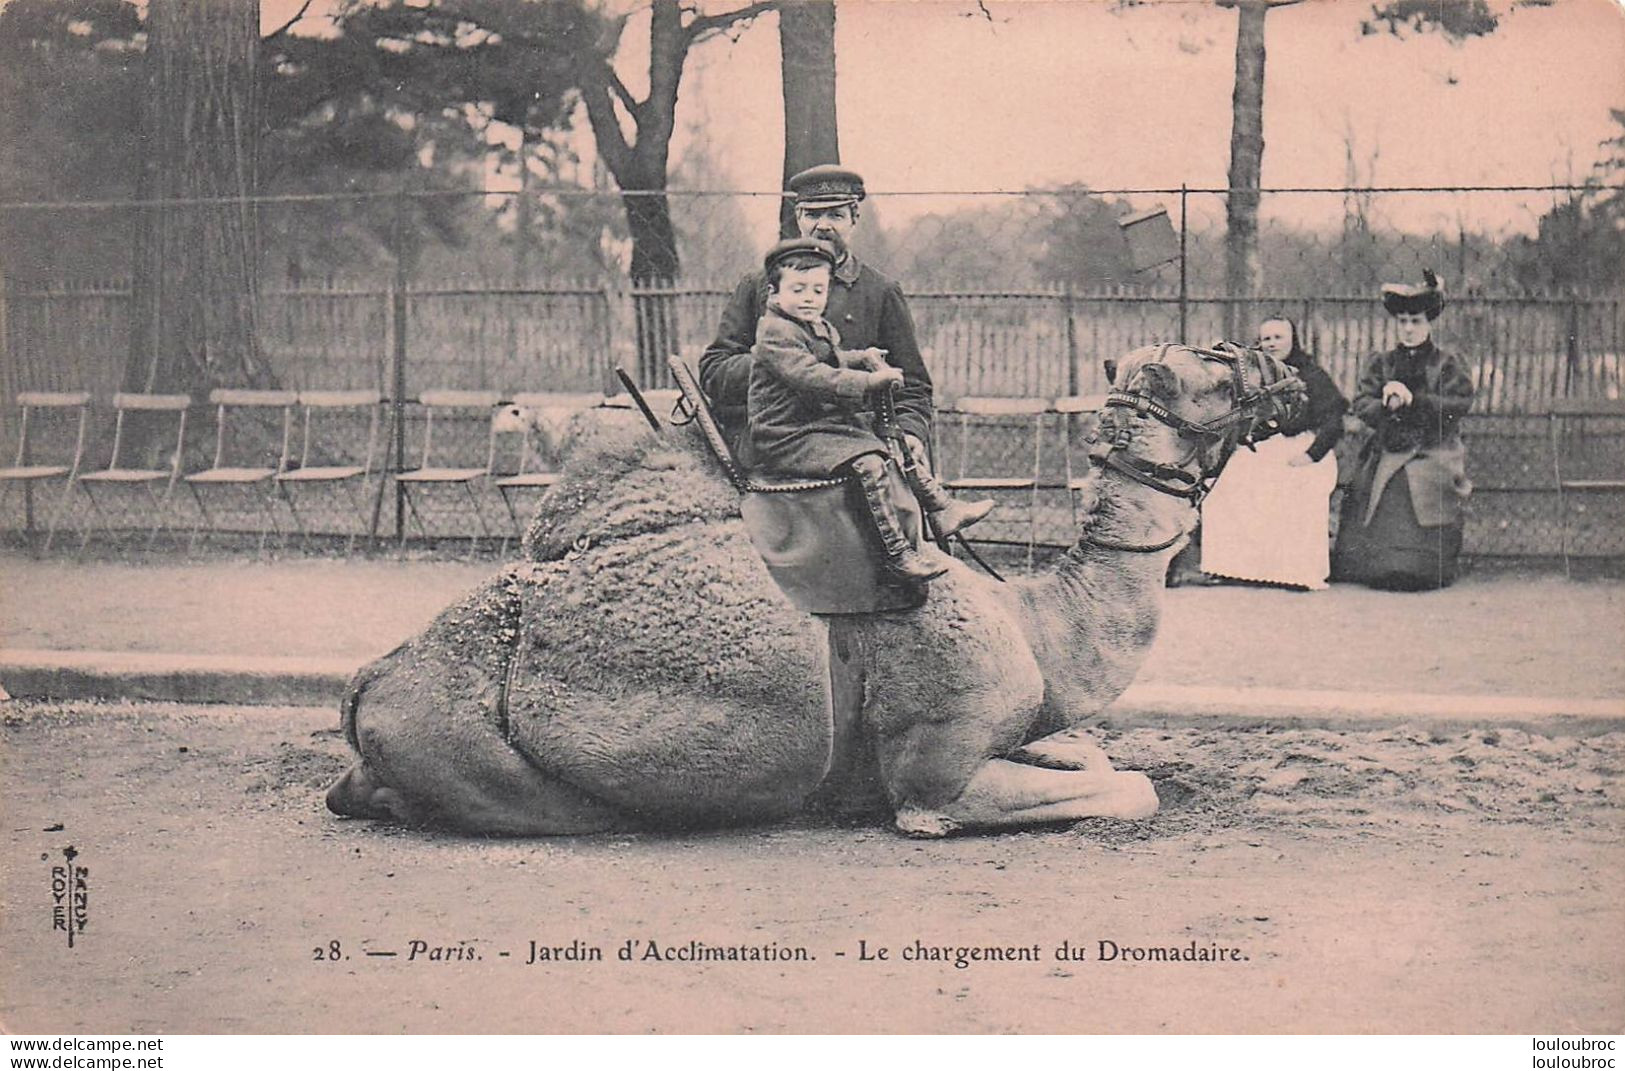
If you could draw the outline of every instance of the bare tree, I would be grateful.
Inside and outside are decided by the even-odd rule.
[[[1341,276],[1344,289],[1352,293],[1369,293],[1377,284],[1381,266],[1371,220],[1373,197],[1368,188],[1374,181],[1376,164],[1381,152],[1374,146],[1368,151],[1363,170],[1356,154],[1356,140],[1352,126],[1345,124],[1345,183],[1343,235],[1340,257],[1342,264]]]
[[[580,86],[599,154],[621,188],[633,245],[631,271],[633,282],[676,279],[681,267],[666,195],[670,144],[683,69],[691,47],[777,6],[778,0],[761,0],[727,12],[702,16],[678,0],[651,0],[647,97],[638,101],[615,72],[612,63],[613,47],[588,50],[581,55]],[[625,20],[608,22],[608,31],[618,37]]]
[[[785,5],[779,10],[779,28],[784,117],[784,156],[782,173],[786,189],[791,176],[812,166],[839,162],[834,34],[837,16],[833,0],[803,0]],[[783,238],[798,234],[792,203],[787,200],[781,204],[780,225]]]
[[[1252,302],[1259,292],[1258,221],[1263,153],[1263,106],[1266,59],[1265,34],[1266,18],[1271,10],[1296,4],[1303,0],[1214,0],[1220,7],[1236,9],[1238,15],[1232,106],[1232,126],[1228,180],[1225,291],[1233,299],[1227,307],[1225,333],[1237,338],[1251,330]],[[1362,34],[1388,33],[1397,36],[1438,32],[1453,40],[1493,33],[1501,18],[1485,0],[1391,0],[1371,7],[1370,16],[1359,23]],[[1546,7],[1552,0],[1503,0],[1501,5],[1507,12],[1521,7]],[[1118,0],[1121,8],[1143,7],[1144,0]]]
[[[731,11],[702,16],[679,0],[650,0],[648,94],[641,102],[630,91],[613,68],[613,40],[618,38],[626,20],[605,20],[606,36],[600,47],[581,51],[578,84],[588,112],[598,153],[620,188],[632,245],[630,272],[633,285],[636,347],[641,379],[647,384],[662,375],[663,358],[678,348],[677,306],[671,296],[658,292],[680,276],[681,262],[667,196],[671,138],[683,69],[690,49],[704,40],[727,31],[778,5],[779,0],[760,0]]]

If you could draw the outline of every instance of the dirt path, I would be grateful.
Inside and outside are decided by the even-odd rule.
[[[429,835],[334,819],[320,808],[320,791],[346,760],[327,711],[14,704],[4,706],[1,1022],[7,1030],[109,1032],[504,1031],[1617,1032],[1625,1027],[1625,733],[1575,741],[1513,733],[1132,731],[1109,741],[1119,762],[1151,771],[1168,803],[1150,822],[929,842],[907,841],[880,827],[795,825],[702,834],[497,842]],[[88,872],[88,925],[72,951],[51,923],[50,871],[70,843]],[[694,962],[646,959],[650,941],[680,951],[690,945],[807,950],[809,962]],[[1220,962],[1099,961],[1102,940],[1123,948],[1236,949],[1244,959]],[[1035,948],[1038,960],[919,960],[920,948]],[[603,950],[603,962],[528,961],[532,941],[542,948]],[[1087,958],[1056,960],[1062,942]]]
[[[1578,584],[1553,575],[1476,573],[1446,591],[1410,594],[1381,592],[1343,584],[1314,594],[1241,586],[1169,590],[1158,639],[1137,680],[1180,685],[1601,698],[1625,696],[1625,660],[1617,655],[1625,638],[1625,582],[1601,579]],[[496,572],[496,562],[350,560],[53,561],[0,552],[0,647],[368,658],[381,654],[421,629],[436,613]],[[1238,623],[1244,623],[1246,649],[1274,657],[1237,657]]]

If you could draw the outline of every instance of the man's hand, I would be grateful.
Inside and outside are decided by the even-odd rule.
[[[1296,455],[1287,462],[1288,467],[1303,467],[1315,464],[1315,459],[1311,458],[1307,452]]]
[[[1402,382],[1395,380],[1390,380],[1385,383],[1382,389],[1382,401],[1385,408],[1391,411],[1395,411],[1411,404],[1413,400],[1413,395],[1410,389]]]

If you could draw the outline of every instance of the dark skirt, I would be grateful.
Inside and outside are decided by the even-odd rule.
[[[1462,523],[1426,527],[1417,523],[1406,474],[1402,469],[1389,480],[1368,526],[1362,523],[1371,491],[1371,466],[1363,465],[1345,496],[1332,561],[1333,582],[1355,582],[1390,590],[1420,590],[1441,588],[1455,581],[1462,542]]]

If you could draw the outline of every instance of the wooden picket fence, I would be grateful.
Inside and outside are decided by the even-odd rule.
[[[698,349],[710,341],[730,287],[718,285],[643,287],[573,284],[549,288],[411,288],[407,293],[406,382],[409,393],[436,386],[506,391],[596,389],[612,385],[607,374],[616,363],[637,369],[645,384],[665,385],[660,356],[666,349]],[[1051,396],[1099,391],[1102,361],[1148,343],[1178,340],[1182,303],[1172,295],[1086,294],[1038,290],[1006,292],[922,292],[909,296],[919,340],[944,395]],[[1479,414],[1542,413],[1556,397],[1615,398],[1625,394],[1625,326],[1619,296],[1472,296],[1454,299],[1437,332],[1441,344],[1463,354],[1479,379]],[[0,290],[0,395],[8,399],[25,390],[89,390],[103,399],[119,388],[128,354],[129,288],[106,284],[70,289]],[[260,345],[285,386],[295,388],[393,388],[393,292],[385,286],[269,290],[262,296]],[[1361,361],[1394,342],[1390,320],[1369,297],[1265,297],[1251,302],[1258,315],[1281,312],[1298,320],[1310,348],[1345,389],[1352,388]],[[1221,337],[1229,298],[1196,296],[1184,302],[1185,339],[1207,343]]]

